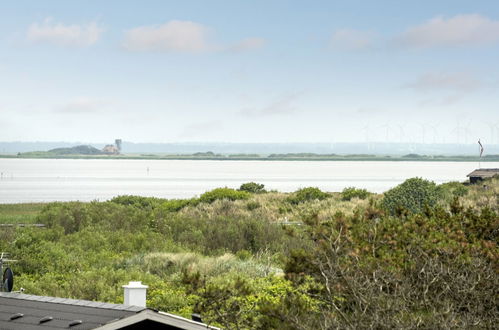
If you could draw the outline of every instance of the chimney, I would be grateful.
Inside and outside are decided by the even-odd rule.
[[[124,305],[131,305],[143,307],[146,307],[146,293],[148,286],[141,283],[141,281],[130,281],[128,285],[123,285],[124,291]]]

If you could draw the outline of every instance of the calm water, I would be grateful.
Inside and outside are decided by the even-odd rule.
[[[291,161],[214,161],[166,160],[59,160],[25,159],[0,159],[0,203],[10,203],[78,200],[82,201],[99,200],[106,200],[118,195],[128,194],[169,198],[182,198],[193,197],[213,188],[226,186],[236,188],[242,183],[252,181],[265,184],[266,188],[287,192],[296,190],[301,187],[314,186],[326,191],[340,191],[349,185],[375,192],[385,191],[411,177],[419,176],[440,183],[456,180],[461,181],[466,180],[466,175],[479,166],[475,162],[326,162],[311,161],[307,162]],[[485,167],[499,167],[499,162],[481,164]]]

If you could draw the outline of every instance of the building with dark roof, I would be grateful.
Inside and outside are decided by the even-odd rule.
[[[470,183],[472,183],[473,184],[483,180],[484,179],[491,178],[495,176],[499,176],[499,168],[481,168],[475,170],[466,176],[470,178]]]
[[[186,329],[190,330],[217,329],[203,323],[190,320],[185,318],[139,306],[107,303],[33,295],[9,292],[0,292],[0,330],[32,330],[65,329],[85,330],[94,329],[110,330],[121,329],[129,330],[142,329],[158,330],[163,329]]]

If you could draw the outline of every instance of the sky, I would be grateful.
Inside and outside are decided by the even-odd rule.
[[[64,141],[113,142],[115,138],[136,142],[332,142],[476,143],[479,138],[486,144],[499,144],[499,2],[475,0],[403,1],[398,0],[288,1],[274,0],[92,1],[31,1],[0,1],[0,141]]]

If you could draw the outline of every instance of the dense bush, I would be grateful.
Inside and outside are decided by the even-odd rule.
[[[235,253],[241,250],[248,250],[254,253],[264,250],[276,252],[285,251],[296,245],[297,238],[289,237],[283,229],[279,226],[270,222],[253,218],[231,218],[224,216],[218,216],[214,218],[196,218],[176,216],[161,220],[164,224],[164,228],[159,230],[176,242],[193,250],[199,251],[208,254],[214,254],[228,251]]]
[[[411,178],[386,192],[382,201],[384,207],[391,215],[407,211],[411,213],[420,213],[424,211],[425,207],[433,207],[437,202],[439,197],[441,196],[440,191],[435,183],[421,178]]]
[[[153,208],[158,206],[164,200],[162,199],[151,197],[147,197],[128,195],[122,195],[113,198],[109,201],[118,204],[127,206],[129,205],[141,208]]]
[[[298,250],[291,253],[285,268],[287,278],[298,286],[311,278],[316,285],[309,288],[306,293],[324,303],[319,314],[310,313],[299,319],[302,328],[317,328],[317,324],[325,328],[410,328],[417,323],[423,328],[469,328],[478,323],[486,329],[497,322],[497,297],[491,299],[490,292],[499,288],[499,278],[495,273],[498,257],[497,234],[492,234],[491,228],[498,225],[497,214],[487,209],[479,213],[463,210],[451,214],[438,207],[424,214],[409,215],[404,223],[394,217],[383,217],[377,221],[366,221],[361,215],[345,216],[339,213],[333,220],[309,225],[307,231],[313,244],[312,248]],[[284,324],[294,321],[289,306],[281,305],[278,314]]]
[[[292,204],[297,204],[315,200],[323,200],[329,197],[329,194],[322,192],[319,188],[313,187],[306,187],[308,188],[304,188],[300,189],[292,194],[287,200]]]
[[[252,211],[262,206],[261,205],[261,204],[255,201],[249,201],[246,205],[247,210]]]
[[[341,194],[342,194],[342,200],[347,201],[351,200],[353,198],[366,199],[371,193],[369,192],[365,189],[358,189],[354,187],[348,187],[344,188]]]
[[[455,181],[452,182],[444,183],[439,186],[439,187],[444,195],[444,196],[449,197],[460,197],[465,196],[468,192],[469,188],[463,184]]]
[[[197,204],[198,201],[195,199],[173,199],[171,200],[167,200],[162,203],[161,202],[160,208],[163,210],[170,212],[176,212],[189,205],[193,205]]]
[[[45,228],[6,228],[1,231],[0,251],[9,251],[18,262],[13,265],[16,273],[16,288],[25,287],[26,293],[123,303],[122,286],[131,280],[140,280],[149,286],[148,307],[188,317],[194,312],[200,313],[206,323],[231,329],[308,329],[421,328],[430,329],[451,328],[496,327],[499,283],[497,268],[499,261],[499,217],[498,212],[499,180],[485,181],[486,185],[468,186],[464,196],[460,184],[454,183],[437,186],[423,179],[410,179],[386,194],[385,201],[374,196],[368,200],[341,201],[342,195],[325,193],[315,188],[308,188],[292,194],[271,193],[256,195],[236,190],[251,199],[243,201],[226,198],[235,190],[224,188],[211,203],[201,203],[197,200],[158,200],[132,196],[118,198],[112,202],[48,203],[33,221],[46,224]],[[435,204],[424,202],[417,204],[423,212],[404,212],[402,216],[387,215],[385,203],[391,198],[406,203],[415,197],[426,197],[428,190],[438,197]],[[0,208],[0,215],[9,210]],[[324,197],[331,200],[319,203]]]
[[[254,182],[249,182],[241,185],[239,189],[241,191],[245,191],[251,193],[265,193],[266,191],[263,184],[259,184]]]
[[[37,221],[45,224],[51,228],[63,227],[65,233],[69,234],[77,232],[87,227],[92,226],[113,230],[135,230],[140,231],[147,228],[152,228],[154,225],[154,219],[149,216],[150,212],[147,208],[143,209],[134,205],[125,206],[111,202],[93,202],[89,203],[77,202],[70,202],[66,203],[54,203],[48,204],[46,208],[40,214]]]
[[[217,200],[230,200],[230,201],[246,199],[250,198],[250,193],[243,191],[238,191],[230,188],[224,187],[226,188],[217,188],[207,192],[201,195],[199,199],[200,202],[211,203]]]

